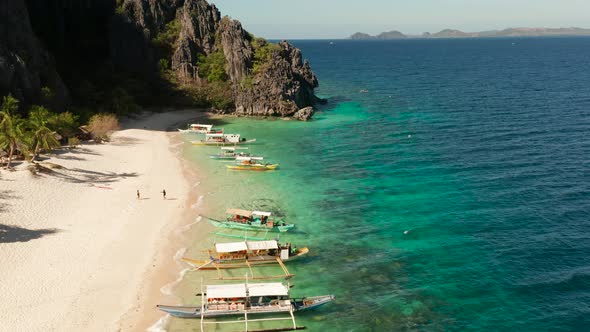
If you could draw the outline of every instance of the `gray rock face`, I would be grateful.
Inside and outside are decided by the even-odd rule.
[[[198,75],[198,54],[209,54],[214,51],[215,41],[214,37],[220,21],[221,20],[220,13],[214,5],[210,5],[204,1],[186,1],[183,6],[178,9],[176,18],[179,22],[181,28],[177,43],[172,58],[172,68],[176,73],[179,80],[185,84],[193,83],[196,84],[204,84]]]
[[[35,36],[30,23],[27,9],[23,1],[0,1],[0,96],[11,94],[25,105],[39,102],[41,98],[41,87],[49,87],[54,95],[54,102],[59,109],[67,102],[68,92],[56,71],[54,62],[50,55],[41,45]]]
[[[301,109],[294,114],[293,117],[294,118],[303,121],[307,121],[311,118],[314,113],[314,111],[313,107],[307,107],[302,109]]]
[[[316,76],[312,71],[308,62],[303,62],[300,50],[283,40],[280,44],[282,50],[274,54],[269,65],[264,68],[263,72],[254,77],[253,86],[249,89],[239,88],[236,97],[236,113],[241,115],[258,116],[279,116],[284,117],[294,115],[299,109],[314,105],[317,99],[313,92],[318,83]]]
[[[27,1],[33,15],[29,16],[24,0],[2,0],[0,4],[0,95],[12,94],[25,103],[32,103],[41,99],[41,87],[49,87],[62,104],[67,100],[68,93],[55,68],[53,59],[37,39],[29,21],[32,16],[36,20],[33,26],[48,48],[58,57],[60,68],[68,79],[77,67],[68,68],[68,45],[78,45],[84,50],[86,37],[93,41],[95,48],[89,48],[87,53],[75,53],[72,59],[79,61],[78,66],[84,68],[106,64],[135,73],[146,80],[163,80],[182,91],[209,86],[223,92],[220,107],[227,107],[222,111],[255,116],[292,116],[299,110],[313,105],[319,100],[313,93],[319,83],[308,62],[303,61],[301,51],[284,41],[275,46],[262,49],[238,21],[222,16],[217,7],[204,0],[125,0],[117,9],[115,0],[49,0],[45,2]],[[225,75],[215,77],[215,85],[199,76],[199,56],[223,54]],[[100,11],[101,24],[89,17],[85,28],[75,33],[64,33],[65,25],[85,22],[84,16],[96,14],[95,9]],[[90,64],[83,61],[85,55],[91,55],[96,50],[103,52]],[[52,29],[47,35],[42,32],[47,23]],[[218,58],[207,58],[215,62],[209,66],[219,66]],[[75,73],[83,78],[85,73]]]
[[[252,66],[253,50],[248,39],[249,37],[246,31],[242,27],[239,21],[229,19],[227,16],[221,22],[219,29],[219,35],[221,39],[221,44],[226,60],[226,71],[233,83],[238,84],[242,79],[248,75],[248,71]]]
[[[157,61],[155,51],[150,43],[151,39],[157,36],[157,34],[165,29],[167,22],[171,21],[176,15],[176,8],[185,1],[182,0],[125,0],[122,7],[120,14],[113,17],[109,33],[109,38],[111,46],[111,57],[113,62],[135,71],[147,74],[154,71]]]
[[[308,62],[303,62],[300,50],[285,42],[280,43],[281,51],[273,54],[270,63],[264,67],[261,73],[252,74],[254,51],[251,41],[252,37],[242,27],[240,22],[226,17],[222,18],[217,8],[203,0],[126,0],[123,13],[125,22],[132,23],[134,28],[124,33],[115,33],[124,38],[117,49],[129,44],[135,45],[131,51],[124,50],[126,60],[122,62],[129,66],[150,66],[140,60],[131,65],[128,60],[141,58],[155,66],[154,51],[150,49],[148,41],[164,29],[167,23],[176,19],[180,26],[180,32],[174,48],[171,60],[171,67],[179,81],[184,84],[205,85],[207,81],[199,77],[198,58],[199,54],[207,55],[222,49],[226,62],[225,70],[231,84],[235,108],[237,115],[260,116],[291,116],[300,109],[313,105],[318,99],[313,93],[319,83]],[[241,83],[246,77],[252,80],[252,86],[244,87]],[[141,41],[129,41],[140,37]],[[132,53],[143,53],[143,57]]]

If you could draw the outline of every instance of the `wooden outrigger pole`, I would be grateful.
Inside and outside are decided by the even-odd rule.
[[[205,300],[205,296],[203,290],[203,279],[201,276],[201,287],[200,285],[201,293],[201,312],[204,312]],[[200,324],[201,332],[205,331],[204,330],[204,315],[201,315]]]
[[[252,266],[247,259],[244,263],[244,268],[248,268],[250,272],[251,279],[256,280],[283,279],[289,279],[295,276],[294,274],[291,274],[284,264],[282,260],[277,256],[276,261],[283,271],[284,273],[283,275],[263,276],[255,276],[253,271]],[[241,277],[225,277],[223,273],[224,267],[219,264],[214,260],[210,260],[193,269],[196,271],[208,265],[213,265],[218,273],[218,280],[245,280]],[[269,264],[263,265],[267,267],[272,266]]]
[[[245,323],[245,331],[250,332],[273,332],[299,330],[304,330],[308,328],[304,326],[297,326],[295,322],[294,316],[285,318],[277,318],[255,319],[247,319],[247,313],[244,314],[245,320],[221,321],[210,321],[212,322],[205,321],[204,324],[226,324]],[[292,327],[273,328],[269,329],[255,330],[248,330],[248,322],[276,321],[281,320],[293,320],[294,326]],[[202,328],[201,330],[203,332],[205,331]]]
[[[217,232],[211,233],[214,235],[223,237],[232,238],[244,239],[245,241],[252,240],[256,241],[257,240],[261,240],[259,241],[266,240],[267,238],[268,230],[266,230],[265,233],[264,237],[248,237],[247,235],[243,236],[239,235],[229,234]]]
[[[255,276],[251,265],[246,260],[246,265],[249,269],[252,280],[259,280],[282,279],[291,279],[294,275],[289,272],[286,267],[278,257],[277,261],[281,267],[284,273],[284,275],[260,276]],[[215,266],[218,273],[218,280],[244,280],[244,277],[228,277],[224,276],[222,270],[217,263],[213,262],[213,266]]]

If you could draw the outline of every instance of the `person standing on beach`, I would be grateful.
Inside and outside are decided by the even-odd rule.
[[[162,192],[163,196],[163,199],[166,199],[166,192],[164,188]]]
[[[137,192],[137,199],[140,200],[140,193],[138,189]]]

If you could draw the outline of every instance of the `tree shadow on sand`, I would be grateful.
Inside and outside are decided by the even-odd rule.
[[[46,235],[57,233],[60,230],[56,229],[40,229],[34,230],[23,228],[16,226],[12,226],[8,225],[0,224],[0,243],[27,242],[33,240],[38,239]]]
[[[122,146],[130,146],[138,144],[144,141],[144,140],[132,137],[124,136],[120,136],[115,138],[109,143],[109,145]]]
[[[52,151],[48,154],[39,158],[38,157],[38,161],[42,161],[49,160],[53,158],[60,160],[71,160],[84,161],[86,160],[85,155],[91,155],[100,156],[100,154],[89,149],[83,147],[71,148],[67,148],[63,147],[65,148],[57,149]]]
[[[82,146],[87,145],[92,145],[95,143],[81,143],[79,147],[73,148],[66,148],[66,147],[59,149],[52,150],[49,155],[57,156],[65,154],[90,155],[93,155],[100,156],[101,154],[97,152],[91,150]]]
[[[67,169],[53,170],[47,174],[47,175],[56,177],[68,182],[75,183],[99,183],[103,184],[108,183],[113,183],[125,178],[136,177],[140,175],[136,172],[125,172],[121,173],[111,172],[104,172],[92,171],[76,168],[71,169]]]

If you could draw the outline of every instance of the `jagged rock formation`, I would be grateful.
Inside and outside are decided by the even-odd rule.
[[[270,62],[260,74],[256,75],[251,88],[240,90],[236,97],[236,113],[242,115],[293,116],[298,110],[314,104],[319,101],[313,93],[314,88],[318,86],[318,82],[307,61],[303,62],[301,51],[283,40],[280,44],[281,51],[274,54]]]
[[[313,107],[308,107],[301,109],[294,114],[293,117],[294,118],[302,121],[306,121],[310,119],[313,115],[314,114],[314,110]]]
[[[184,83],[188,83],[195,82],[201,84],[202,82],[198,75],[197,54],[209,54],[213,52],[215,44],[215,32],[218,28],[221,17],[220,13],[214,5],[210,5],[203,1],[186,1],[183,6],[178,9],[177,18],[181,27],[177,42],[177,46],[172,58],[172,68],[176,73],[177,77]],[[180,5],[180,1],[176,2]]]
[[[257,72],[253,69],[256,50],[253,44],[253,36],[243,29],[241,23],[228,17],[222,17],[215,5],[210,4],[203,0],[126,0],[122,6],[120,22],[124,22],[128,27],[121,26],[122,31],[136,29],[135,38],[140,35],[143,40],[133,42],[143,53],[149,55],[143,58],[149,63],[139,64],[145,68],[155,67],[158,62],[170,55],[171,70],[178,81],[185,86],[206,86],[209,82],[201,75],[203,71],[199,64],[199,56],[205,57],[221,51],[225,61],[224,68],[227,84],[231,92],[233,107],[219,111],[252,116],[291,116],[301,109],[313,105],[320,100],[314,94],[314,88],[318,86],[317,78],[311,70],[309,63],[302,60],[301,52],[286,42],[280,43],[280,47],[271,51],[268,61],[260,65]],[[172,45],[171,55],[160,54],[160,59],[154,59],[155,52],[150,43],[158,34],[165,33],[170,24],[180,30]],[[114,60],[128,65],[127,57],[118,57],[118,54],[125,54],[126,44],[131,36],[114,32]],[[119,36],[125,36],[125,40],[119,40]]]
[[[36,103],[43,98],[42,87],[48,87],[56,104],[55,111],[63,110],[69,94],[58,72],[71,89],[74,103],[79,99],[89,99],[79,107],[88,107],[97,101],[115,98],[114,102],[101,104],[105,107],[135,98],[151,101],[154,91],[163,85],[167,90],[162,96],[178,99],[184,105],[210,97],[209,103],[224,112],[235,112],[240,115],[268,116],[291,116],[299,110],[320,101],[313,93],[318,84],[309,64],[302,59],[301,52],[286,42],[270,44],[249,34],[238,21],[222,16],[216,6],[204,0],[12,0],[0,2],[0,96],[10,93],[25,103]],[[144,94],[142,99],[135,92]],[[176,100],[165,100],[172,104]]]
[[[248,75],[248,69],[252,67],[253,50],[249,41],[250,37],[246,31],[242,27],[240,22],[227,18],[222,20],[219,29],[219,34],[221,41],[221,46],[223,50],[227,64],[226,70],[232,82],[236,84]]]

